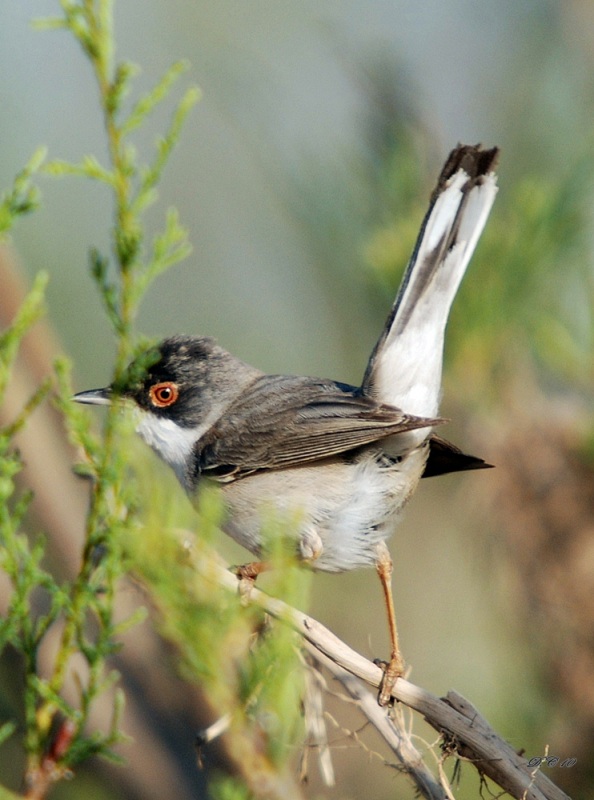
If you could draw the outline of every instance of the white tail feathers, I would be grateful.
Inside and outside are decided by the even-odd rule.
[[[486,222],[497,192],[496,177],[493,170],[498,150],[481,150],[479,146],[459,146],[449,156],[432,197],[430,206],[389,318],[370,360],[363,382],[363,390],[377,399],[416,415],[437,416],[440,398],[444,335],[450,308],[470,259]]]

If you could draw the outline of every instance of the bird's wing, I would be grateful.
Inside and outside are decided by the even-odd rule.
[[[330,381],[307,378],[278,376],[263,376],[253,383],[197,443],[195,454],[196,473],[223,481],[235,480],[255,471],[291,467],[336,455],[405,431],[434,426],[444,420],[409,415],[396,408],[379,403],[361,394],[352,387]]]

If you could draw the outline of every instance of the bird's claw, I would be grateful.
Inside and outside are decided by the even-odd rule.
[[[380,684],[378,696],[378,704],[383,707],[393,704],[394,700],[392,693],[396,680],[404,674],[404,664],[399,653],[391,658],[389,662],[376,658],[373,662],[383,670],[383,676]]]

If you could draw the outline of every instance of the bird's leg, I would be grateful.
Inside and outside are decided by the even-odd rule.
[[[404,673],[404,664],[399,647],[397,627],[393,601],[391,580],[393,567],[392,562],[387,546],[382,542],[377,548],[376,570],[382,585],[387,612],[391,644],[391,650],[390,661],[385,667],[377,702],[382,706],[388,705],[392,698],[391,694],[396,679]]]

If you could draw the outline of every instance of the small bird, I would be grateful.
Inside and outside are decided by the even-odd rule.
[[[378,698],[381,705],[389,703],[394,682],[403,672],[391,587],[392,562],[385,542],[397,525],[403,508],[422,477],[491,466],[481,459],[464,453],[432,430],[446,421],[439,417],[444,336],[450,307],[498,192],[494,170],[499,150],[459,144],[445,162],[392,310],[372,354],[360,387],[320,378],[268,375],[236,358],[208,337],[177,335],[163,340],[149,356],[142,357],[142,370],[131,368],[128,384],[77,393],[74,399],[80,403],[109,404],[116,394],[132,402],[141,414],[137,432],[174,471],[184,489],[193,499],[204,482],[220,484],[228,514],[224,529],[259,559],[264,559],[262,520],[274,516],[299,521],[293,534],[296,556],[315,570],[337,572],[374,565],[382,583],[392,646]],[[258,561],[241,568],[238,574],[255,579],[267,562]]]

